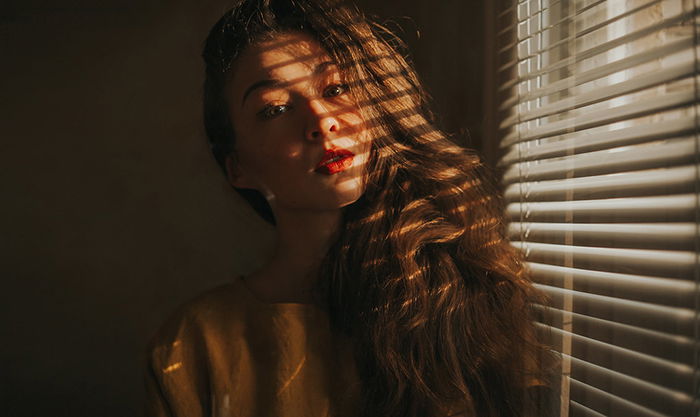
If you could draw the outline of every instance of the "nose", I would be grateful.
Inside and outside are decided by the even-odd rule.
[[[309,113],[305,136],[307,140],[312,141],[326,140],[335,136],[338,132],[340,128],[340,124],[336,116],[325,106],[317,100],[309,103]]]

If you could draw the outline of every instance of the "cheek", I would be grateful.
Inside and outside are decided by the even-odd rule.
[[[301,158],[302,154],[302,142],[289,140],[289,130],[268,129],[266,130],[259,130],[254,133],[248,132],[244,139],[239,142],[239,158],[241,165],[264,176],[264,174],[276,175],[276,172],[297,164]]]
[[[341,109],[338,117],[343,127],[343,131],[340,132],[340,136],[353,137],[359,138],[362,133],[365,129],[365,123],[363,118],[357,109],[344,108]]]
[[[345,122],[348,127],[348,136],[352,137],[356,143],[357,148],[360,154],[362,154],[363,159],[367,158],[369,153],[372,141],[364,120],[357,112],[348,118]]]

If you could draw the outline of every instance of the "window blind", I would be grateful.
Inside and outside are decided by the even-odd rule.
[[[534,305],[541,318],[536,326],[561,355],[561,416],[698,416],[700,411],[700,332],[699,226],[700,212],[699,57],[700,0],[505,0],[495,5],[495,102],[500,153],[497,165],[502,173],[509,238],[524,253],[537,287],[549,297],[549,305]]]

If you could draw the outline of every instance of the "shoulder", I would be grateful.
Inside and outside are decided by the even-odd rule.
[[[210,396],[211,375],[210,371],[215,368],[213,364],[223,364],[234,355],[228,354],[237,350],[248,308],[246,293],[241,291],[239,278],[230,283],[213,288],[185,303],[177,309],[159,329],[148,344],[146,378],[148,397],[146,405],[149,415],[160,416],[190,416],[194,417],[206,415],[207,400]]]
[[[242,287],[240,278],[236,278],[231,282],[212,288],[179,306],[157,331],[151,339],[148,347],[150,355],[160,356],[165,355],[175,347],[186,345],[191,349],[196,349],[199,345],[206,344],[207,339],[215,339],[226,336],[232,336],[241,329],[248,313],[248,304],[247,295]]]

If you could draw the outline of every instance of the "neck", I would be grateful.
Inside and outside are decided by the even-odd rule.
[[[256,280],[260,298],[273,302],[290,301],[311,302],[311,292],[318,278],[318,271],[320,264],[328,249],[336,237],[340,224],[342,215],[340,210],[316,211],[307,211],[280,209],[275,211],[277,239],[273,256],[270,262],[259,271],[251,276],[249,280]]]
[[[307,276],[311,279],[315,279],[315,274],[320,263],[337,234],[341,219],[341,210],[331,211],[282,211],[277,213],[277,239],[272,264],[283,267],[283,271],[290,278],[299,278]]]

